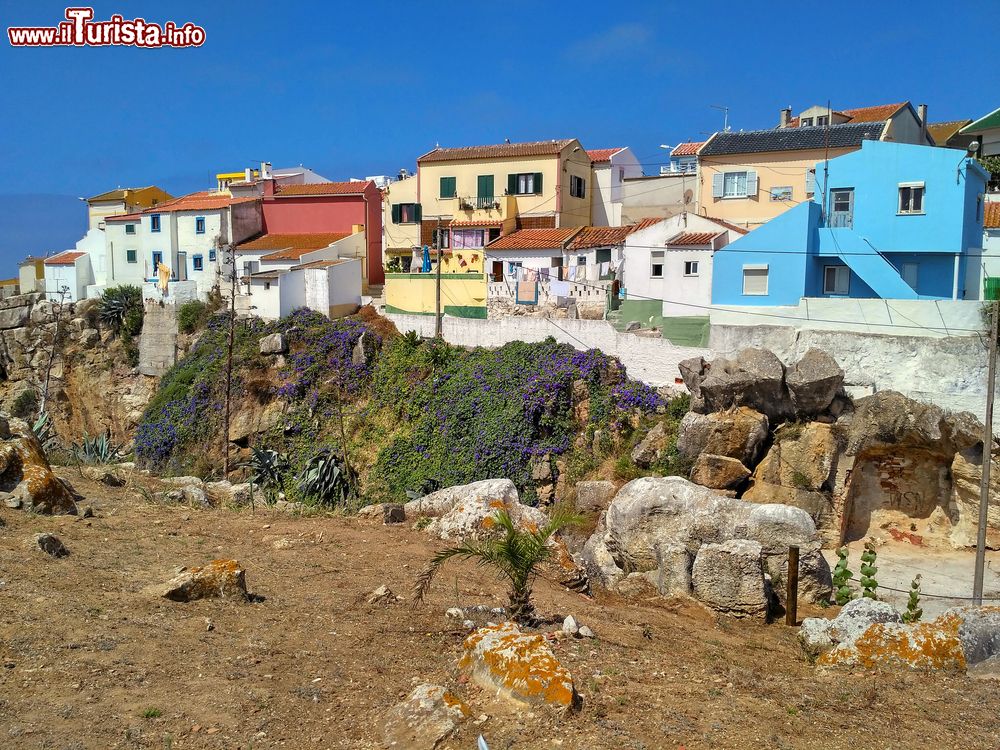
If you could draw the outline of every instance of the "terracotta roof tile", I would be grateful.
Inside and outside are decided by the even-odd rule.
[[[678,144],[670,153],[671,156],[687,156],[696,155],[700,147],[704,144],[704,140],[700,142],[686,142]]]
[[[970,119],[963,120],[933,123],[929,123],[927,129],[937,145],[944,145],[964,127],[972,122]]]
[[[1000,228],[1000,202],[994,201],[985,204],[984,221],[984,228]]]
[[[132,213],[130,214],[124,214],[104,217],[102,220],[106,222],[111,221],[118,221],[133,222],[141,220],[143,213]]]
[[[545,141],[450,148],[443,148],[439,147],[417,158],[418,163],[442,161],[480,159],[500,159],[513,157],[554,155],[559,153],[575,139],[562,139]]]
[[[347,181],[345,182],[335,182],[283,185],[279,184],[275,186],[275,195],[280,197],[323,195],[356,195],[364,193],[369,185],[375,184],[371,181]]]
[[[80,257],[86,255],[86,252],[72,251],[65,251],[45,259],[44,264],[48,266],[67,265],[71,265]]]
[[[237,246],[238,251],[253,251],[257,250],[272,251],[268,255],[262,256],[261,260],[275,261],[280,260],[298,260],[302,255],[325,247],[350,235],[346,233],[311,233],[309,234],[265,234]]]
[[[841,110],[840,112],[850,118],[850,122],[854,123],[863,122],[875,122],[887,120],[898,112],[903,108],[907,106],[908,102],[872,106]]]
[[[576,250],[617,245],[624,243],[626,237],[635,230],[631,225],[621,227],[584,227],[579,233],[574,236],[567,246],[568,250]]]
[[[488,249],[543,249],[562,248],[564,243],[580,231],[579,227],[565,227],[563,228],[528,229],[522,229],[501,237],[488,245]]]
[[[235,204],[257,200],[259,198],[251,197],[233,198],[227,194],[210,191],[200,191],[176,198],[159,204],[142,212],[144,214],[153,214],[188,211],[219,210]]]
[[[683,232],[675,236],[667,241],[667,246],[700,246],[711,245],[715,238],[722,234],[721,232],[709,232]]]
[[[724,220],[715,217],[705,216],[704,218],[708,219],[725,228],[736,232],[742,235],[748,234],[750,231],[748,228],[739,226]]]
[[[598,163],[609,162],[612,156],[625,149],[622,147],[618,147],[616,148],[611,148],[587,150],[587,153],[593,163]]]

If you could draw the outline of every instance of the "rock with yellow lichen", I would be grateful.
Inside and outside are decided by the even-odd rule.
[[[385,716],[382,726],[382,738],[384,747],[412,750],[432,750],[455,731],[459,724],[471,715],[468,706],[451,692],[438,685],[422,684],[415,688],[405,700],[392,708]]]
[[[245,572],[236,560],[226,559],[216,559],[204,566],[183,570],[165,584],[154,589],[155,594],[174,601],[187,602],[201,599],[222,597],[246,600],[248,596],[245,580]]]
[[[13,420],[10,433],[4,428],[8,438],[0,446],[0,490],[11,493],[7,505],[45,514],[77,514],[77,509],[73,494],[69,486],[52,472],[41,443],[27,425],[19,420]],[[4,419],[3,428],[8,427]]]
[[[565,710],[577,709],[582,703],[576,691],[571,673],[558,661],[542,636],[524,633],[514,623],[506,622],[501,624],[478,629],[466,638],[464,644],[465,651],[458,666],[470,672],[474,681],[485,690],[495,693],[521,706],[546,705]]]

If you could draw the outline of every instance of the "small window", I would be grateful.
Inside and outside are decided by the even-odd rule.
[[[512,261],[507,263],[507,276],[516,278],[519,272],[519,270],[522,266],[522,262],[514,262]]]
[[[446,249],[450,248],[450,231],[445,228],[435,228],[432,233],[432,246],[436,249]]]
[[[923,183],[914,183],[908,184],[904,183],[899,186],[899,203],[898,214],[920,214],[924,213],[924,192],[925,188]]]
[[[150,232],[160,232],[161,228],[160,215],[152,215],[150,218]]]
[[[209,251],[209,261],[211,262],[215,262],[217,258],[217,250],[213,249]]]
[[[153,274],[155,275],[157,271],[159,266],[163,261],[163,253],[159,251],[153,251],[152,254],[152,260]]]
[[[411,203],[403,203],[399,204],[393,204],[392,209],[392,219],[393,223],[400,224],[419,223],[421,217],[419,204]]]
[[[135,235],[136,231],[136,225],[131,223],[125,225],[125,235]]]
[[[596,249],[595,258],[595,263],[611,262],[611,249],[607,248]]]
[[[768,293],[768,266],[743,266],[743,295],[748,296],[766,296]]]
[[[137,263],[137,251],[134,249],[127,249],[126,252],[126,259],[127,263]]]
[[[579,255],[576,259],[576,264],[579,266],[585,266],[587,263],[587,259],[585,255]]]
[[[194,271],[204,271],[204,261],[203,256],[199,254],[192,257],[192,263]]]
[[[829,116],[818,116],[816,119],[816,126],[826,126],[829,122]]]
[[[452,176],[453,177],[440,177],[440,198],[444,199],[456,197],[457,192],[456,185],[456,177]]]
[[[786,202],[792,199],[793,188],[790,186],[781,186],[779,187],[772,187],[770,190],[770,201]]]
[[[501,233],[501,229],[496,227],[487,229],[487,244],[491,243],[500,237]]]
[[[264,282],[264,290],[269,290],[271,285],[270,286],[270,282]]]
[[[196,217],[195,222],[195,230],[196,234],[204,234],[206,230],[205,225],[205,217]]]
[[[542,191],[542,173],[536,172],[534,173],[517,173],[508,175],[508,193],[516,195],[527,195],[540,194]]]
[[[570,193],[572,197],[581,198],[585,198],[586,182],[583,178],[572,175],[570,177]]]
[[[664,251],[651,251],[651,261],[650,278],[663,278],[664,262]]]
[[[727,198],[740,197],[745,197],[747,194],[747,172],[744,171],[740,172],[729,172],[725,173],[723,183],[723,197]]]
[[[824,294],[844,296],[849,294],[850,271],[847,266],[824,266]]]
[[[699,272],[699,261],[685,261],[684,266],[684,275],[692,277],[694,276],[698,276]]]
[[[816,176],[816,170],[813,168],[806,171],[806,185],[805,190],[807,198],[811,197],[815,194]]]
[[[804,127],[808,127],[813,126],[814,122],[813,117],[803,117],[800,121],[800,126]]]

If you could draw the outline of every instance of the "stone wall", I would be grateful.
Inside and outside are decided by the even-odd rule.
[[[166,373],[177,361],[177,343],[178,331],[176,311],[178,307],[174,304],[146,300],[143,325],[139,348],[139,370],[143,375],[159,377]]]

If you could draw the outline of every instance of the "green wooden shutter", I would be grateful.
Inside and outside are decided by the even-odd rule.
[[[517,195],[517,180],[518,176],[515,172],[508,175],[507,190],[508,195]]]
[[[413,213],[415,223],[419,223],[422,218],[422,209],[421,204],[414,204]]]
[[[400,204],[391,204],[391,219],[394,224],[400,223],[401,215],[401,211]]]
[[[537,171],[534,175],[534,190],[535,194],[541,194],[543,190],[542,189],[542,173]]]
[[[456,196],[456,177],[440,177],[440,198],[451,198]]]
[[[494,175],[479,175],[477,178],[477,196],[480,198],[490,198],[494,197]]]

